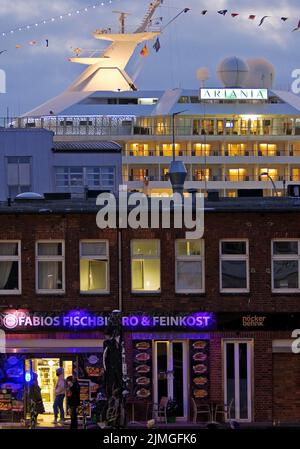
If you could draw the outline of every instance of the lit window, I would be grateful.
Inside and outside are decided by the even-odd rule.
[[[83,293],[107,293],[109,290],[109,258],[108,241],[82,241],[80,244],[80,291]]]
[[[221,292],[249,292],[249,266],[248,243],[246,240],[241,241],[231,240],[224,240],[220,242],[220,288]]]
[[[151,240],[133,240],[131,243],[132,281],[132,292],[159,292],[161,287],[160,286],[161,282],[160,277],[160,244],[159,240]]]
[[[299,244],[299,240],[277,240],[272,242],[272,290],[276,292],[288,292],[299,291],[299,258],[300,260]]]
[[[37,275],[36,280],[37,293],[65,293],[65,266],[64,245],[64,241],[40,241],[36,243],[36,271]]]
[[[176,240],[176,292],[189,293],[195,293],[204,292],[204,240]]]
[[[21,294],[21,255],[20,242],[14,241],[1,241],[0,244],[0,294]]]

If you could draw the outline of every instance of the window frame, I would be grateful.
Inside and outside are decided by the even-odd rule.
[[[110,264],[109,245],[109,241],[104,239],[83,239],[79,241],[79,282],[80,294],[83,295],[96,296],[94,295],[109,294],[110,292]],[[89,260],[92,258],[98,260],[107,261],[106,280],[106,289],[104,290],[85,291],[81,290],[81,260]],[[82,243],[105,243],[106,247],[106,256],[86,256],[82,255]]]
[[[0,290],[0,294],[1,296],[10,295],[21,295],[22,293],[22,263],[21,244],[21,240],[6,240],[0,239],[0,243],[17,243],[18,252],[18,256],[1,256],[0,254],[0,261],[9,261],[18,262],[18,287],[20,287],[16,290]]]
[[[271,289],[272,293],[280,294],[289,293],[300,293],[300,239],[294,238],[277,238],[271,240]],[[295,288],[275,288],[274,283],[274,261],[277,260],[294,261],[295,259],[298,263],[298,288],[294,289]],[[274,254],[274,250],[273,243],[275,242],[297,242],[298,246],[298,254],[285,255],[277,254],[279,255]]]
[[[35,281],[36,293],[44,295],[64,295],[66,292],[66,285],[65,262],[65,240],[54,239],[54,240],[41,239],[35,242],[35,266],[36,270]],[[39,271],[39,262],[43,261],[62,262],[62,289],[39,289],[38,281]],[[52,243],[62,243],[62,256],[54,255],[56,256],[46,255],[42,256],[38,254],[38,245],[42,243],[43,244],[47,243],[51,244]]]
[[[131,273],[131,293],[144,295],[142,294],[149,294],[153,295],[162,293],[161,292],[162,287],[161,264],[161,243],[160,239],[154,238],[152,239],[132,239],[130,243]],[[160,286],[159,290],[137,290],[133,289],[133,261],[136,260],[153,260],[158,259],[159,261],[160,277]],[[133,243],[139,241],[149,241],[149,240],[158,242],[158,255],[156,256],[134,256],[133,253]]]
[[[250,293],[250,281],[249,258],[249,240],[245,238],[226,238],[219,241],[219,283],[220,293]],[[222,283],[222,262],[227,260],[232,261],[246,261],[246,288],[223,288]],[[246,242],[246,254],[228,255],[222,255],[222,242]]]
[[[200,239],[201,249],[201,255],[195,255],[187,256],[189,255],[179,256],[178,253],[177,243],[182,242],[194,241],[190,239],[176,239],[175,242],[175,293],[190,294],[205,293],[205,243],[204,239]],[[179,261],[183,261],[189,262],[193,261],[202,263],[202,289],[178,289],[178,273],[177,266]]]

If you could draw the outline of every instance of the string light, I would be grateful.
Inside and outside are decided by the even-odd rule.
[[[22,26],[20,26],[17,28],[10,30],[1,32],[0,34],[4,37],[10,34],[14,34],[15,32],[20,31],[19,32],[28,30],[32,28],[33,27],[38,27],[39,25],[43,25],[55,22],[59,19],[62,20],[68,17],[72,17],[72,15],[77,14],[85,13],[92,9],[96,9],[98,5],[99,6],[105,6],[105,3],[103,1],[98,4],[95,4],[84,7],[84,8],[68,12],[64,14],[61,14],[58,16],[47,19],[44,19],[39,22],[34,23]],[[112,3],[112,0],[107,1],[107,5]]]

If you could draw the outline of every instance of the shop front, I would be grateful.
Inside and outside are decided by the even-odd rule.
[[[230,417],[241,422],[271,421],[273,417],[273,405],[280,401],[272,396],[272,383],[274,378],[273,390],[277,392],[281,377],[277,371],[272,374],[272,367],[279,365],[284,357],[272,354],[272,343],[286,337],[299,321],[298,313],[291,316],[287,314],[255,314],[198,312],[189,314],[177,313],[163,315],[137,314],[122,315],[122,319],[130,394],[127,399],[128,405],[128,420],[145,420],[151,417],[155,405],[172,399],[175,403],[169,417],[177,422],[193,420],[193,405],[205,404],[222,409],[225,404],[230,405]],[[100,391],[104,393],[103,347],[109,315],[80,311],[61,314],[38,313],[10,310],[1,314],[1,328],[6,334],[6,354],[0,354],[0,419],[10,421],[22,420],[25,416],[27,390],[33,372],[37,373],[46,412],[52,415],[56,369],[62,366],[66,378],[74,371],[82,382],[87,381],[89,398],[95,397]],[[229,416],[225,413],[219,418],[227,420]]]

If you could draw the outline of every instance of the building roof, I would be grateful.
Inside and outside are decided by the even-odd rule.
[[[111,141],[84,142],[80,141],[55,141],[54,144],[54,152],[61,152],[76,153],[83,152],[83,153],[87,152],[108,153],[112,152],[115,153],[119,153],[122,151],[122,147],[118,143]]]
[[[205,213],[245,213],[249,212],[254,213],[300,213],[300,198],[284,197],[263,197],[261,198],[221,198],[217,201],[205,201]],[[90,199],[85,200],[81,199],[61,200],[25,200],[12,202],[11,206],[7,206],[7,202],[0,202],[0,215],[17,214],[51,215],[62,214],[66,215],[71,214],[96,214],[100,207],[96,205],[96,199]]]

